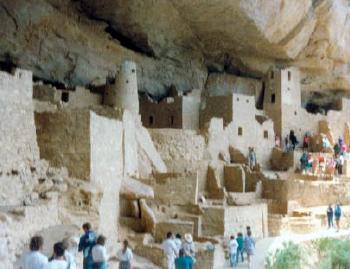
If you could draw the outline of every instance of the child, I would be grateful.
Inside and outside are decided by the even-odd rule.
[[[230,265],[231,267],[235,267],[237,264],[237,259],[236,257],[237,253],[238,243],[234,236],[232,236],[230,237],[229,246],[229,251]]]

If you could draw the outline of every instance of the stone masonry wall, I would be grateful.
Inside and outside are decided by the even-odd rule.
[[[40,151],[40,157],[49,161],[50,165],[57,167],[67,167],[70,175],[77,178],[88,180],[90,179],[90,127],[89,123],[90,115],[88,110],[65,110],[52,113],[51,112],[35,113],[35,119],[37,127],[37,134]]]

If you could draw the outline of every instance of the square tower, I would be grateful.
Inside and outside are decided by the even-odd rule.
[[[264,80],[263,85],[264,95],[263,108],[265,112],[274,122],[274,129],[276,134],[283,138],[289,134],[290,130],[294,130],[296,134],[300,137],[301,133],[301,129],[299,125],[300,121],[301,100],[300,79],[300,74],[298,69],[294,67],[271,67],[269,70]]]

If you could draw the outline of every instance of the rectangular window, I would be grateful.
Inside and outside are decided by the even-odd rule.
[[[267,139],[268,139],[268,131],[266,130],[264,130],[264,138]]]
[[[238,136],[242,136],[243,135],[243,131],[242,127],[238,127]]]
[[[149,120],[149,125],[153,125],[154,120],[152,115],[151,117],[150,115]]]
[[[61,99],[62,102],[66,102],[66,104],[69,100],[69,92],[62,92]]]
[[[275,94],[272,94],[271,97],[271,103],[275,103]]]
[[[291,71],[288,71],[288,81],[292,80],[291,79]]]
[[[271,79],[274,79],[274,71],[271,71],[270,76]]]

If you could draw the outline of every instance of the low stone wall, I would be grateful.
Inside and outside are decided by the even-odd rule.
[[[157,150],[160,154],[163,160],[170,160],[170,159],[174,161],[184,159],[188,161],[195,160],[202,160],[204,156],[205,150],[205,146],[206,148],[204,137],[200,135],[198,135],[196,131],[188,130],[164,129],[148,129]]]
[[[275,200],[279,203],[290,201],[297,201],[302,206],[306,207],[326,205],[330,203],[334,203],[338,200],[345,204],[350,204],[350,182],[318,181],[289,180],[288,180],[263,180],[263,198]]]
[[[198,179],[197,175],[193,175],[185,176],[177,174],[166,173],[164,174],[156,174],[155,177],[154,189],[155,197],[154,199],[156,203],[174,205],[178,205],[197,204],[198,196]]]
[[[213,206],[203,207],[202,228],[202,232],[204,236],[211,236],[220,235],[229,236],[238,232],[245,232],[246,226],[250,226],[256,238],[262,238],[268,236],[268,229],[267,206],[266,204],[253,204],[255,205],[241,206],[229,206],[225,207],[221,206]]]
[[[159,243],[161,243],[166,237],[167,232],[171,232],[175,234],[179,233],[179,234],[183,235],[186,233],[193,235],[194,229],[194,223],[190,221],[174,220],[167,220],[169,221],[165,221],[157,222],[155,228],[155,241]]]

